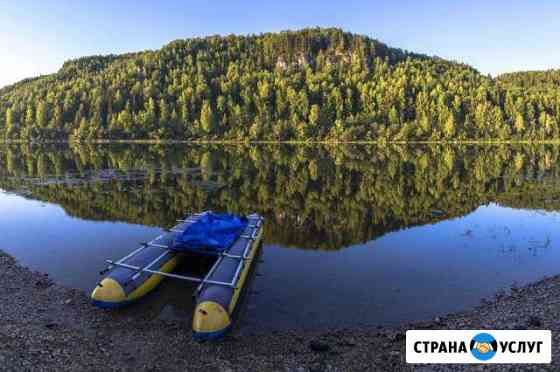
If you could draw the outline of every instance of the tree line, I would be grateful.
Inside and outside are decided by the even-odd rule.
[[[138,140],[227,140],[238,141],[261,140],[281,141],[422,140],[533,140],[560,139],[560,106],[559,73],[555,71],[509,74],[493,79],[466,65],[391,48],[377,40],[336,29],[314,29],[247,36],[214,36],[173,41],[159,50],[119,55],[86,57],[66,62],[57,73],[28,80],[0,89],[0,135],[6,139],[35,140],[72,140],[83,141],[105,139]]]

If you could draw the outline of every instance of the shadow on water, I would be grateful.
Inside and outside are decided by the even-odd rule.
[[[197,283],[171,279],[165,279],[156,290],[152,292],[132,306],[128,306],[117,311],[123,316],[140,317],[147,320],[158,319],[169,321],[190,323],[195,306],[196,305],[194,296],[198,285]],[[207,273],[215,260],[210,257],[191,256],[187,255],[176,268],[175,273],[189,276],[202,277]]]

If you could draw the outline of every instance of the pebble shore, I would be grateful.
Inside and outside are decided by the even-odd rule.
[[[327,329],[319,331],[288,330],[279,332],[233,333],[221,341],[201,344],[192,341],[190,327],[183,322],[164,320],[143,321],[141,317],[134,317],[121,312],[104,311],[93,307],[85,293],[59,285],[44,274],[31,271],[21,266],[10,256],[0,251],[0,371],[107,371],[111,370],[222,371],[393,371],[517,370],[559,371],[558,358],[560,351],[560,276],[546,279],[496,297],[467,312],[442,316],[428,322],[409,324],[396,328]],[[549,365],[415,365],[407,365],[405,359],[405,333],[409,329],[552,329],[553,364]]]

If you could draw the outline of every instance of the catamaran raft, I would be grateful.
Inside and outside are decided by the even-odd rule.
[[[193,320],[193,334],[195,339],[202,340],[218,338],[225,334],[231,327],[233,314],[248,273],[255,258],[263,232],[263,218],[256,214],[243,217],[214,213],[207,211],[188,216],[166,232],[117,261],[108,260],[109,267],[101,273],[105,275],[94,290],[91,297],[94,304],[102,308],[118,308],[129,304],[143,297],[156,288],[161,281],[166,277],[200,283],[196,291],[196,304]],[[172,273],[181,260],[187,257],[187,253],[216,256],[217,259],[204,278],[191,277]]]

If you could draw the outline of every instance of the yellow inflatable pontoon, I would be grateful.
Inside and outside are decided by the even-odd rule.
[[[157,287],[165,276],[200,283],[197,292],[197,303],[193,319],[193,334],[195,339],[200,340],[214,339],[223,336],[231,327],[232,317],[248,274],[256,256],[263,232],[263,218],[256,214],[247,216],[247,225],[244,230],[227,250],[216,254],[217,260],[204,278],[196,278],[171,273],[186,255],[171,249],[175,238],[207,212],[203,212],[178,221],[179,223],[166,233],[149,242],[130,254],[117,261],[106,261],[110,264],[105,276],[95,288],[91,296],[93,304],[102,308],[118,308],[129,304],[141,298]]]

